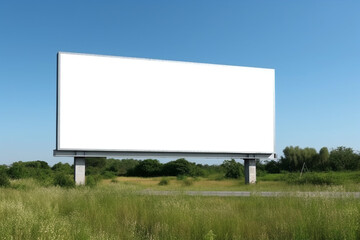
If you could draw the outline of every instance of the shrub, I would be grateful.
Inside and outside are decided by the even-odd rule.
[[[300,185],[304,184],[323,185],[332,185],[341,184],[340,180],[335,178],[330,174],[323,175],[316,173],[308,173],[304,174],[301,178],[298,174],[288,174],[285,178],[286,182],[292,184],[298,184]]]
[[[28,178],[32,178],[38,181],[41,185],[46,186],[52,185],[53,179],[53,174],[52,170],[48,169],[34,168],[35,169],[30,169],[30,171],[28,171]]]
[[[267,175],[267,172],[263,170],[260,170],[256,169],[256,176],[259,177],[263,177]]]
[[[0,172],[0,187],[8,187],[10,186],[10,182],[8,177],[5,172],[1,171]]]
[[[225,176],[221,175],[216,175],[214,179],[214,180],[219,181],[221,181],[225,179]]]
[[[74,181],[70,176],[65,174],[66,173],[61,172],[59,173],[57,173],[54,178],[54,184],[55,186],[66,187],[73,187],[75,186],[75,182]]]
[[[183,183],[184,186],[189,186],[193,185],[193,180],[188,178],[185,178],[182,183]]]
[[[26,178],[28,179],[23,179],[15,180],[12,182],[11,183],[11,188],[19,190],[32,190],[38,188],[40,186],[41,186],[37,180],[30,178]],[[53,183],[52,181],[51,186]]]
[[[204,240],[215,240],[216,239],[216,235],[214,234],[212,230],[211,230],[204,236]]]
[[[112,180],[111,178],[111,183],[118,183],[119,181],[117,179],[113,178]]]
[[[164,185],[168,185],[169,184],[169,180],[166,178],[162,178],[158,185],[163,186]]]
[[[52,173],[53,173],[51,169],[46,162],[37,160],[38,161],[21,162],[21,161],[13,163],[10,167],[7,172],[9,177],[13,179],[32,178],[33,178],[39,181],[39,182],[48,184],[48,183],[52,184],[53,179],[52,177]]]
[[[178,175],[177,178],[177,180],[183,180],[187,178],[187,176],[183,175]]]
[[[86,186],[93,187],[95,187],[101,179],[101,176],[99,175],[89,175],[91,176],[86,176]]]
[[[206,165],[197,164],[197,169],[199,172],[199,176],[208,177],[212,177],[212,175],[216,175],[219,174],[224,175],[225,173],[224,168],[222,166],[218,165],[210,165],[204,164]]]
[[[53,171],[60,172],[60,171],[65,173],[68,174],[73,174],[74,170],[70,165],[71,164],[66,163],[62,163],[60,162],[56,164],[51,168]]]
[[[105,171],[102,173],[102,177],[105,179],[112,179],[116,177],[115,173],[110,171]]]

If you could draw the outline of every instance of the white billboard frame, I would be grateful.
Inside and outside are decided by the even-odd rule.
[[[249,159],[258,158],[265,158],[269,157],[275,153],[275,70],[274,72],[273,103],[273,151],[263,152],[234,152],[200,151],[151,151],[147,150],[125,151],[117,149],[78,149],[67,149],[59,148],[60,138],[60,115],[59,108],[61,102],[60,99],[61,94],[60,93],[60,77],[60,54],[70,54],[92,56],[133,59],[137,59],[159,61],[167,61],[169,60],[158,60],[138,58],[134,58],[111,56],[88,54],[73,53],[59,52],[57,55],[57,89],[56,91],[57,95],[56,104],[56,148],[54,151],[54,156],[83,157],[100,157],[111,156],[134,157],[213,157],[218,158],[225,157]],[[204,64],[206,63],[191,63],[194,64]],[[217,65],[215,64],[206,64],[208,65]],[[220,65],[224,67],[229,65]],[[172,62],[178,62],[176,61],[169,61]]]

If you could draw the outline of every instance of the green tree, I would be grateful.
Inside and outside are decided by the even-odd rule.
[[[329,161],[331,166],[333,170],[337,171],[338,170],[354,170],[358,169],[360,165],[359,163],[360,159],[359,160],[359,155],[354,152],[352,148],[347,148],[342,146],[335,149],[330,152]]]
[[[90,158],[85,158],[86,171],[86,175],[98,175],[102,173],[105,170],[106,166],[106,157],[88,157]]]
[[[37,161],[33,161],[25,162],[22,163],[25,168],[31,168],[35,169],[33,168],[42,169],[50,169],[50,168],[47,162],[38,160]]]
[[[317,165],[316,164],[317,159],[318,155],[315,149],[313,148],[307,148],[301,149],[300,147],[296,146],[297,147],[289,146],[291,147],[287,147],[283,150],[284,156],[285,157],[281,157],[280,161],[280,165],[282,169],[289,171],[300,171],[304,163],[306,164],[308,168],[312,168]]]
[[[228,178],[239,178],[243,176],[244,176],[244,168],[242,164],[237,162],[233,159],[229,160],[224,160],[221,166],[225,169],[225,177]]]
[[[266,172],[271,173],[280,173],[280,166],[279,162],[272,160],[267,162],[266,161],[265,168]]]
[[[184,175],[188,176],[193,175],[193,170],[196,166],[185,159],[183,158],[172,161],[171,161],[163,165],[163,175],[168,176],[173,176]]]
[[[327,147],[324,147],[320,149],[319,154],[319,160],[318,165],[319,163],[319,169],[322,170],[326,170],[329,166],[329,157],[330,155]]]
[[[89,158],[85,158],[85,161],[86,167],[91,167],[98,168],[100,169],[105,167],[106,165],[106,157],[93,157]]]
[[[160,176],[162,171],[162,165],[158,160],[154,159],[145,159],[147,160],[139,161],[139,163],[135,168],[133,173],[135,176],[150,177],[156,176]]]
[[[0,172],[5,172],[6,174],[8,170],[8,166],[6,165],[0,165]]]
[[[317,149],[311,148],[305,147],[307,148],[301,149],[300,150],[301,154],[301,158],[300,167],[302,167],[304,162],[309,169],[314,169],[317,165],[318,154],[316,150]]]
[[[289,146],[291,147],[287,147],[283,150],[284,156],[281,160],[285,169],[289,171],[294,171],[298,170],[301,163],[300,162],[300,149],[297,145],[297,147]]]
[[[24,172],[25,172],[23,177],[28,178],[33,178],[41,182],[41,183],[50,182],[52,181],[52,173],[51,169],[47,163],[47,162],[42,161],[38,160],[36,161],[32,161],[20,163],[22,164],[24,168]]]
[[[106,164],[106,171],[108,171],[113,172],[115,175],[120,176],[129,175],[129,173],[128,172],[132,170],[139,164],[139,160],[131,159],[122,159],[122,160],[110,158],[111,159],[107,159]]]
[[[8,170],[8,174],[10,178],[14,179],[18,179],[26,177],[25,176],[25,168],[22,163],[21,161],[19,162],[14,162],[10,167]]]
[[[0,187],[6,187],[10,186],[10,182],[9,177],[8,177],[4,168],[0,168]]]

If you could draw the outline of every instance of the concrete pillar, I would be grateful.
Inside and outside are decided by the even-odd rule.
[[[245,184],[252,184],[256,183],[256,163],[255,159],[244,159],[245,177]]]
[[[83,157],[74,157],[74,176],[75,184],[78,185],[85,185],[85,158]]]

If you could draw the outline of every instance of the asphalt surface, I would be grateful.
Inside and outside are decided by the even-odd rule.
[[[261,192],[239,191],[170,191],[148,190],[144,190],[139,192],[141,193],[139,194],[164,196],[165,195],[180,195],[203,196],[209,196],[232,197],[249,197],[253,196],[268,197],[314,197],[337,198],[360,198],[360,192]]]

